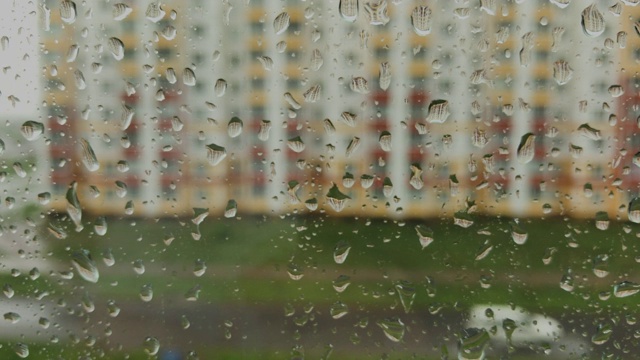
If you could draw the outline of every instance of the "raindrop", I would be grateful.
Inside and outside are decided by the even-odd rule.
[[[521,137],[520,143],[517,150],[517,158],[520,163],[524,164],[528,163],[532,161],[535,155],[535,135],[532,133],[527,133]]]
[[[274,30],[277,35],[284,33],[288,28],[290,24],[290,17],[288,13],[287,12],[283,12],[276,16],[273,23]]]
[[[119,21],[123,20],[131,13],[133,9],[126,4],[122,3],[118,3],[113,5],[113,18],[115,21]]]
[[[567,83],[571,80],[573,73],[572,69],[567,62],[563,60],[558,61],[554,62],[553,71],[553,77],[558,85],[563,85]]]
[[[95,283],[99,280],[99,273],[95,263],[92,259],[90,253],[86,250],[82,249],[78,251],[75,251],[72,255],[72,264],[80,276],[85,280],[90,282]]]
[[[368,82],[365,78],[361,77],[353,77],[350,84],[350,87],[352,91],[362,94],[367,94],[369,93]]]
[[[397,342],[401,341],[405,333],[405,326],[403,322],[398,318],[387,318],[383,320],[378,321],[377,324],[380,328],[381,327],[386,337],[392,341]]]
[[[377,0],[379,1],[369,2],[365,3],[364,8],[370,25],[386,25],[390,20],[387,11],[387,7],[388,5],[386,0]]]
[[[265,71],[271,71],[273,67],[274,63],[271,57],[265,56],[258,56],[257,59],[262,65]]]
[[[289,139],[287,143],[288,147],[293,151],[297,153],[304,151],[305,147],[305,145],[300,136],[296,136],[296,137]]]
[[[592,343],[596,345],[601,345],[605,343],[610,340],[612,333],[613,335],[613,329],[611,324],[607,323],[603,324],[602,323],[597,326],[596,332],[591,338]]]
[[[458,359],[463,360],[475,360],[484,359],[485,355],[485,349],[490,341],[490,337],[488,333],[485,329],[473,328],[469,328],[462,331],[459,337],[458,346]]]
[[[475,259],[477,261],[479,261],[487,257],[493,249],[493,245],[489,242],[487,241],[483,244],[482,244],[476,254]]]
[[[399,296],[402,305],[405,311],[405,313],[409,313],[415,298],[416,292],[415,285],[408,281],[402,280],[395,285],[395,288]]]
[[[318,202],[316,198],[311,198],[305,201],[305,205],[309,211],[315,211],[316,210],[318,206]]]
[[[107,229],[107,224],[105,216],[101,216],[97,218],[96,219],[94,223],[94,229],[97,235],[102,236],[106,235]]]
[[[341,275],[339,276],[335,280],[334,279],[332,283],[334,290],[338,292],[338,293],[342,293],[350,284],[350,277],[346,275]]]
[[[339,11],[342,18],[348,21],[353,22],[357,19],[358,13],[358,0],[340,0],[339,5]]]
[[[193,273],[197,277],[201,277],[205,272],[207,268],[207,267],[204,261],[200,259],[198,259],[195,261]]]
[[[567,7],[570,4],[571,0],[550,0],[551,3],[557,6],[562,9]]]
[[[600,254],[595,257],[593,261],[593,265],[592,270],[594,274],[595,275],[600,278],[602,278],[606,277],[609,273],[609,266],[608,264],[609,256],[605,254]]]
[[[70,63],[75,61],[79,52],[79,48],[77,44],[72,44],[69,48],[66,55],[66,62]]]
[[[258,139],[262,141],[267,141],[269,138],[270,131],[272,127],[271,122],[272,121],[266,120],[262,120],[260,124],[260,128],[258,136]]]
[[[324,62],[323,57],[319,49],[314,49],[312,52],[310,62],[310,69],[313,71],[318,71],[322,66]]]
[[[613,85],[608,88],[608,90],[609,94],[614,98],[622,96],[624,94],[624,90],[622,86],[618,85]]]
[[[76,226],[76,231],[81,231],[83,227],[81,222],[82,214],[82,209],[79,201],[77,195],[77,182],[73,181],[70,185],[67,191],[66,195],[67,205],[66,210],[72,220]]]
[[[630,201],[630,202],[628,206],[628,217],[629,221],[636,223],[640,223],[640,198],[635,198]]]
[[[433,100],[429,106],[429,110],[428,115],[425,120],[430,123],[444,123],[450,115],[449,104],[448,100]]]
[[[118,316],[121,310],[113,300],[109,300],[107,303],[107,311],[109,315],[109,316],[114,318]]]
[[[347,156],[345,157],[350,157],[358,148],[361,142],[359,137],[353,137],[351,141],[349,143],[346,149],[345,155]]]
[[[519,226],[515,224],[511,224],[511,235],[512,239],[516,244],[521,245],[522,245],[527,241],[528,237],[528,233],[523,229]]]
[[[420,36],[425,36],[431,33],[432,13],[431,9],[427,6],[421,5],[414,8],[411,15],[411,22],[413,26],[414,31]]]
[[[342,112],[341,115],[341,120],[346,124],[351,127],[355,127],[356,123],[356,114],[355,114],[348,112]],[[325,130],[326,128],[326,120],[325,122]]]
[[[196,77],[194,71],[190,68],[186,67],[183,71],[183,83],[187,86],[195,86],[196,84]]]
[[[229,122],[227,126],[227,131],[228,135],[232,138],[234,138],[238,136],[242,133],[243,127],[243,122],[240,118],[236,117],[233,117]]]
[[[360,182],[363,189],[367,189],[372,186],[374,181],[374,177],[370,175],[366,174],[362,174],[360,178]]]
[[[348,314],[348,307],[345,303],[338,301],[331,306],[330,310],[330,314],[333,319],[339,319],[343,317]]]
[[[153,337],[146,337],[143,344],[143,348],[145,352],[149,355],[153,356],[157,354],[160,348],[160,343],[157,338]]]
[[[27,358],[29,355],[29,350],[28,345],[27,345],[23,343],[17,343],[12,346],[14,352],[16,353],[18,357],[23,358]]]
[[[430,245],[434,240],[433,235],[433,230],[432,230],[424,225],[419,224],[415,228],[415,229],[418,235],[420,243],[423,249]]]
[[[602,14],[598,9],[595,3],[593,3],[582,11],[582,19],[581,23],[584,33],[592,37],[596,37],[604,33],[605,27],[605,23],[604,18]]]
[[[225,148],[212,143],[213,144],[206,145],[207,151],[207,158],[210,164],[214,166],[218,165],[222,160],[226,157],[227,153]]]
[[[289,276],[292,280],[299,280],[304,276],[302,268],[301,268],[296,264],[292,262],[288,264],[287,268],[287,272]]]
[[[138,259],[133,262],[133,268],[135,272],[139,275],[141,275],[145,273],[145,266],[142,260],[140,259]]]
[[[379,139],[379,144],[383,151],[387,152],[391,151],[391,143],[392,145],[391,138],[391,134],[387,131],[383,131],[380,136]]]
[[[480,0],[480,9],[490,15],[495,16],[497,7],[496,0]]]
[[[200,285],[196,285],[191,288],[185,293],[185,299],[188,301],[198,301],[201,290],[201,286]]]
[[[82,148],[82,163],[84,164],[88,171],[93,172],[99,170],[100,166],[94,151],[91,146],[89,142],[85,138],[81,138],[79,141]]]
[[[640,285],[632,282],[627,281],[623,281],[615,285],[613,293],[615,297],[621,298],[630,296],[634,295],[640,291]]]
[[[4,314],[4,319],[12,324],[16,324],[17,323],[21,320],[21,316],[18,314],[14,312],[8,312]]]
[[[139,294],[140,297],[143,302],[150,302],[153,298],[153,290],[151,285],[150,284],[146,284],[142,286],[142,287]]]
[[[13,297],[15,293],[14,289],[9,284],[5,284],[3,287],[3,294],[9,299]]]
[[[160,3],[158,2],[153,2],[148,5],[148,6],[145,13],[145,17],[149,20],[155,23],[159,22],[165,15],[166,13],[161,7]]]
[[[80,90],[82,90],[86,88],[86,82],[83,73],[79,70],[75,70],[73,73],[76,87]]]
[[[334,261],[338,264],[343,264],[347,257],[351,248],[350,244],[344,240],[340,240],[337,244],[334,249],[333,255],[334,259]]]
[[[40,138],[44,131],[44,126],[42,123],[33,121],[27,121],[21,125],[20,130],[25,139],[29,141],[34,141]]]
[[[65,0],[61,2],[60,7],[60,17],[62,21],[68,24],[71,24],[75,22],[77,17],[77,13],[76,4],[72,1]]]
[[[341,212],[345,208],[346,204],[351,198],[341,192],[338,188],[336,184],[333,184],[331,188],[326,195],[327,201],[333,210],[337,212]]]
[[[305,101],[305,102],[312,103],[316,102],[320,96],[321,88],[322,87],[318,84],[311,87],[306,91],[303,93],[303,97]]]
[[[386,62],[381,62],[379,68],[379,85],[381,89],[386,91],[388,88],[391,82],[391,71],[389,63],[389,62],[384,61]]]
[[[111,37],[108,41],[108,47],[110,51],[114,58],[118,61],[122,60],[124,57],[124,46],[123,42],[119,39],[115,37]]]
[[[354,175],[348,172],[343,176],[342,180],[343,186],[346,188],[351,188],[355,183]]]
[[[109,267],[113,266],[115,263],[115,259],[112,253],[111,249],[108,248],[104,250],[102,254],[102,258],[105,265]]]
[[[95,306],[94,302],[88,293],[89,292],[85,292],[83,296],[81,301],[83,308],[85,312],[90,313],[94,312],[95,308]]]
[[[223,79],[218,79],[215,84],[214,86],[214,90],[217,97],[221,97],[224,96],[225,93],[227,88],[227,81]]]
[[[237,210],[237,203],[234,199],[230,199],[227,204],[225,208],[224,215],[225,218],[232,218],[236,216]]]

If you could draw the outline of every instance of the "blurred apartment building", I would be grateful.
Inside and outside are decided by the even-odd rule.
[[[333,182],[350,200],[341,214],[366,216],[389,215],[416,217],[450,215],[467,208],[466,199],[473,199],[482,213],[530,216],[557,214],[591,216],[605,210],[614,218],[640,172],[631,164],[635,151],[623,137],[637,131],[637,84],[618,75],[636,79],[639,43],[628,18],[639,9],[621,5],[619,11],[600,6],[607,22],[603,34],[590,37],[579,24],[584,8],[575,2],[562,9],[547,0],[520,1],[360,1],[356,10],[346,7],[347,1],[168,1],[157,3],[136,1],[73,3],[74,19],[69,18],[70,1],[45,1],[41,7],[43,68],[46,79],[44,115],[50,144],[51,179],[54,208],[64,211],[68,186],[76,180],[83,209],[100,214],[131,214],[165,216],[190,214],[194,207],[208,208],[219,217],[233,199],[242,213],[308,212],[315,198],[321,210],[335,213],[325,198]],[[517,159],[518,147],[526,133],[534,134],[534,157],[528,162]],[[87,142],[100,162],[97,170],[82,164]],[[220,155],[223,147],[226,156],[215,166],[208,159]],[[597,136],[584,133],[583,123],[599,131]],[[421,22],[426,10],[421,5],[429,5],[430,21]],[[622,97],[611,86],[617,84],[625,88]]]

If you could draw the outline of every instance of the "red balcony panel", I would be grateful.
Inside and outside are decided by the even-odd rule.
[[[429,98],[428,94],[424,91],[418,90],[413,90],[409,96],[409,100],[410,104],[417,105],[424,105],[428,104]]]
[[[389,102],[390,96],[388,92],[384,91],[377,91],[373,93],[371,97],[374,102],[378,105],[387,105]]]

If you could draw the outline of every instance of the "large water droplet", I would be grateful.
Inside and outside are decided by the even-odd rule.
[[[458,359],[463,360],[477,360],[484,359],[485,355],[485,349],[491,339],[488,333],[485,329],[473,328],[469,328],[462,331],[459,338],[458,347]]]
[[[397,342],[401,341],[405,333],[405,326],[403,322],[398,318],[387,318],[377,322],[377,326],[381,327],[386,337],[392,341]]]
[[[44,126],[42,123],[33,121],[27,121],[23,123],[20,130],[25,139],[29,141],[34,141],[38,139],[44,132]]]
[[[99,273],[97,267],[95,263],[92,259],[90,254],[87,250],[81,249],[83,250],[75,251],[72,255],[72,264],[80,276],[85,280],[90,282],[95,283],[99,280]]]
[[[327,201],[334,211],[341,212],[345,208],[346,204],[351,198],[340,191],[336,184],[333,184],[331,188],[326,195]]]
[[[213,144],[206,145],[207,151],[207,158],[210,164],[214,166],[219,164],[226,156],[227,155],[226,150],[225,148],[212,143]]]
[[[27,358],[29,355],[29,346],[23,343],[17,343],[12,346],[12,347],[17,356],[21,358]]]
[[[605,32],[605,21],[602,13],[598,9],[595,3],[593,3],[582,11],[582,19],[581,23],[584,33],[595,38]]]
[[[118,4],[114,4],[112,10],[113,18],[115,21],[119,21],[123,20],[131,13],[133,9],[129,6],[127,4],[121,3],[116,3]]]
[[[345,303],[338,301],[331,306],[330,310],[330,314],[333,319],[339,319],[343,317],[348,314],[348,307]]]
[[[353,22],[357,19],[358,13],[358,0],[340,0],[339,5],[339,11],[342,18],[348,21]]]
[[[82,162],[85,166],[89,172],[97,171],[101,167],[98,161],[95,153],[89,142],[84,137],[79,140],[82,150]]]
[[[61,2],[60,7],[60,17],[62,21],[68,24],[71,24],[75,22],[77,17],[77,11],[76,4],[72,1],[65,0]]]
[[[338,264],[343,264],[347,257],[351,248],[350,244],[346,241],[344,240],[340,240],[337,244],[334,249],[333,255],[334,257],[334,261]]]
[[[409,313],[413,304],[416,294],[416,290],[415,285],[408,281],[402,280],[394,286],[399,296],[402,305],[405,311],[405,313]]]
[[[434,240],[433,235],[433,231],[429,228],[424,225],[420,224],[415,227],[415,229],[418,235],[420,243],[423,249],[430,245]]]
[[[411,21],[414,31],[420,36],[425,36],[431,33],[432,13],[431,9],[427,6],[421,5],[414,8],[411,15]]]
[[[640,285],[629,281],[624,281],[619,283],[614,286],[614,296],[620,298],[626,297],[634,295],[640,291]]]
[[[288,13],[287,12],[283,12],[276,16],[273,23],[274,30],[277,36],[278,35],[284,33],[288,28],[290,24],[290,17]]]
[[[143,348],[146,353],[152,356],[156,355],[158,352],[160,348],[160,343],[158,339],[154,337],[146,337],[143,344]]]

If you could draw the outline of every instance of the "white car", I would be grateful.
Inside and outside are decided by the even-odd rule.
[[[513,307],[509,305],[475,305],[469,310],[468,319],[465,325],[466,328],[472,328],[485,329],[490,335],[492,347],[496,350],[507,348],[509,345],[517,349],[528,348],[548,354],[550,358],[563,357],[575,357],[588,352],[589,344],[583,339],[571,334],[567,334],[560,322],[554,318],[540,314],[531,313],[519,307]],[[507,331],[512,331],[510,345],[507,339]]]

